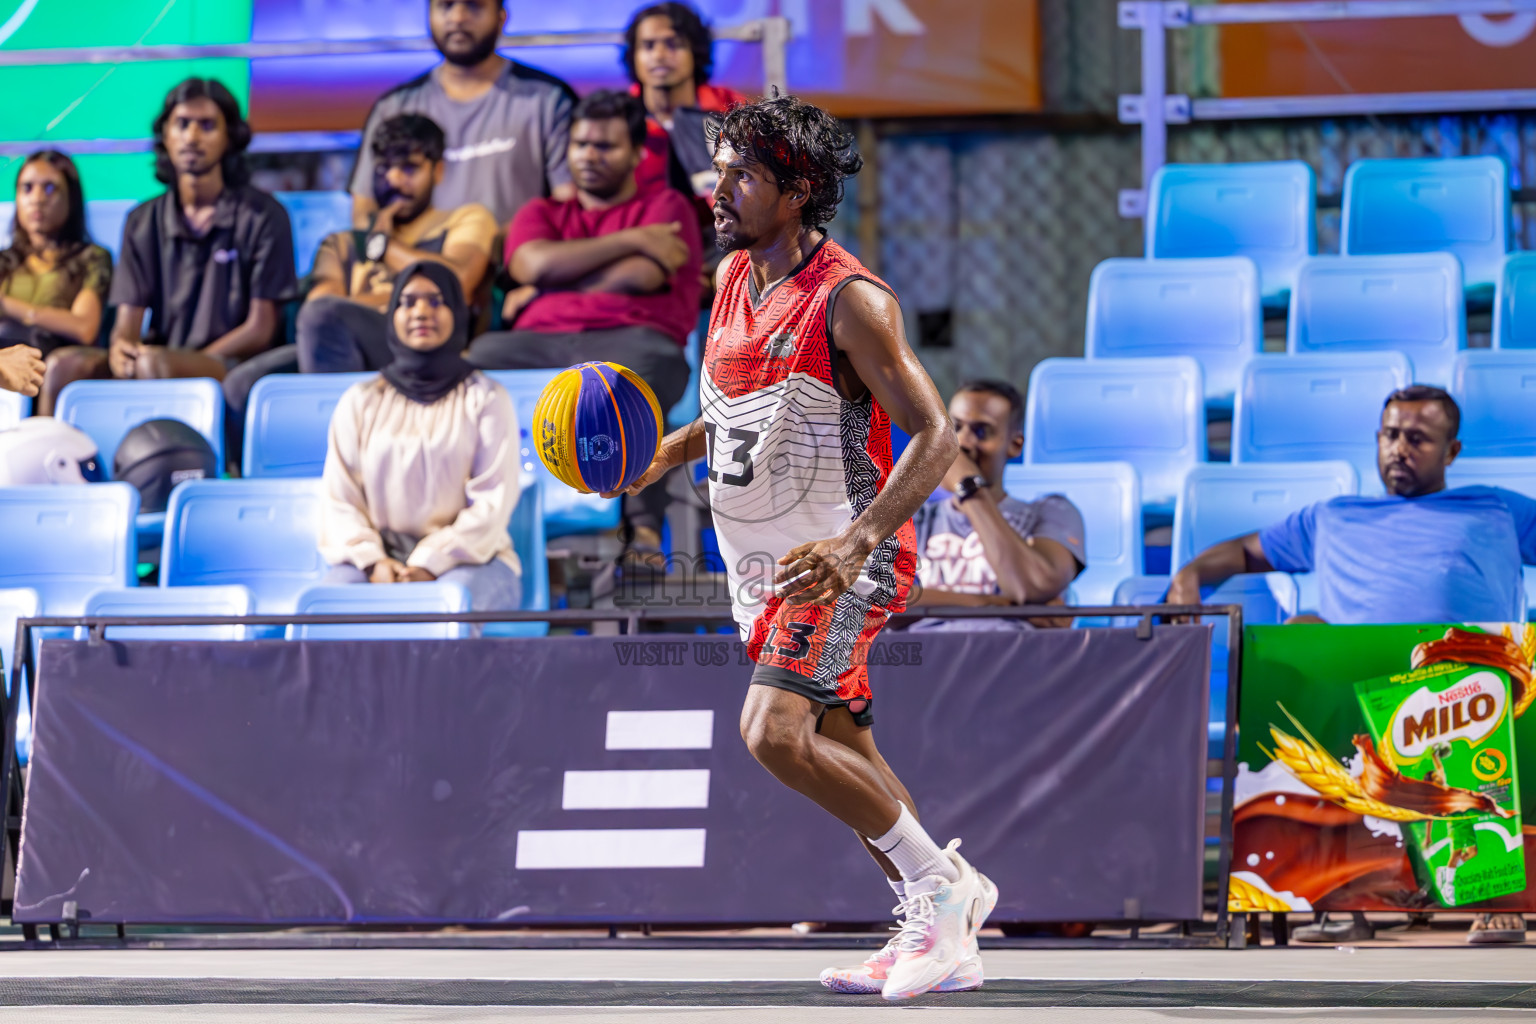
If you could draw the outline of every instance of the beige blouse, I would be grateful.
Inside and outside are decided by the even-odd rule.
[[[320,552],[330,565],[346,563],[365,569],[404,546],[416,545],[404,561],[439,576],[458,565],[484,565],[494,558],[521,569],[507,529],[521,490],[518,462],[519,428],[513,402],[500,385],[477,371],[441,400],[427,406],[404,397],[381,377],[355,384],[341,396],[332,418],[323,476],[324,501],[320,529]]]

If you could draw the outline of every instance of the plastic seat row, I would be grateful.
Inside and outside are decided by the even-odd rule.
[[[351,385],[374,375],[364,374],[281,374],[261,379],[252,391],[247,412],[242,474],[246,478],[319,476],[324,464],[330,418],[342,393]],[[219,383],[209,378],[147,381],[77,381],[61,391],[56,416],[88,433],[96,443],[109,475],[114,454],[123,437],[136,425],[153,418],[174,418],[189,424],[209,441],[221,466],[224,458],[224,399]],[[547,525],[551,536],[611,529],[619,523],[619,501],[577,492],[550,474],[534,452],[530,427],[538,395],[557,370],[491,371],[489,375],[507,389],[517,409],[521,433],[520,458],[526,479],[541,479],[547,501]]]
[[[1316,254],[1316,180],[1311,167],[1299,161],[1230,164],[1168,165],[1157,172],[1150,188],[1145,254],[1150,259],[1246,256],[1257,264],[1266,304],[1283,306],[1306,259]],[[1511,199],[1508,167],[1500,157],[1482,156],[1442,159],[1365,159],[1351,165],[1344,180],[1341,255],[1370,256],[1435,252],[1454,253],[1464,270],[1468,288],[1475,293],[1492,293],[1511,240]]]
[[[1263,336],[1258,269],[1250,258],[1240,256],[1215,259],[1161,260],[1111,259],[1098,265],[1090,281],[1085,352],[1088,359],[1188,355],[1202,363],[1205,402],[1230,408],[1245,366],[1262,352]],[[1450,379],[1455,357],[1468,347],[1461,266],[1452,253],[1428,253],[1415,255],[1359,257],[1309,257],[1297,267],[1287,330],[1287,353],[1298,355],[1391,351],[1408,355],[1423,382],[1445,385]]]
[[[327,569],[316,547],[321,496],[317,479],[268,479],[264,480],[197,480],[184,482],[173,491],[167,513],[159,584],[168,591],[196,587],[212,601],[219,586],[238,586],[248,591],[256,614],[292,614],[302,594],[319,583]],[[108,483],[71,487],[48,486],[0,488],[0,529],[9,541],[0,560],[0,587],[35,589],[44,615],[77,616],[86,613],[93,595],[104,590],[120,591],[119,599],[132,602],[134,587],[137,555],[133,525],[138,508],[138,493],[127,483]],[[542,610],[550,607],[540,485],[526,486],[509,526],[515,548],[523,564],[524,608]],[[409,592],[390,587],[360,586],[346,590],[360,602],[373,602]],[[140,598],[162,614],[189,614],[168,597]]]
[[[1141,474],[1144,507],[1155,516],[1171,515],[1183,476],[1206,459],[1205,424],[1200,367],[1190,356],[1117,360],[1047,359],[1037,365],[1030,380],[1026,406],[1025,464],[1040,465],[1062,462],[1130,461]],[[1363,493],[1380,493],[1375,436],[1386,395],[1415,381],[1414,362],[1399,352],[1370,352],[1311,356],[1262,355],[1243,367],[1234,410],[1231,457],[1234,464],[1342,459],[1354,464]],[[1464,457],[1536,456],[1536,352],[1470,350],[1459,353],[1451,366],[1449,389],[1462,408],[1461,437]]]
[[[321,240],[330,233],[351,228],[352,214],[351,195],[344,191],[275,192],[275,196],[288,212],[293,236],[295,266],[301,275],[309,270]],[[88,200],[86,204],[87,229],[93,241],[111,253],[115,262],[119,258],[123,228],[128,214],[138,200]],[[0,248],[10,245],[15,203],[3,201],[0,205]]]

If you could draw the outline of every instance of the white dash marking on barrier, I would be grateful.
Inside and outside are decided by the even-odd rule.
[[[679,770],[598,770],[565,772],[562,805],[563,810],[673,809],[691,808],[703,809],[708,807],[709,769],[683,769]]]
[[[704,867],[705,829],[612,829],[608,830],[558,830],[518,831],[516,866],[518,870],[563,869],[700,868]]]
[[[648,750],[711,749],[714,711],[706,710],[610,711],[607,717],[606,750]]]

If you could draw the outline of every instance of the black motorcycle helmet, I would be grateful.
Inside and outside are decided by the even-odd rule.
[[[113,462],[113,479],[130,483],[140,492],[142,513],[162,512],[166,509],[171,491],[180,482],[190,479],[216,478],[218,474],[216,455],[208,441],[192,427],[178,420],[164,418],[145,421],[129,431],[117,448]]]

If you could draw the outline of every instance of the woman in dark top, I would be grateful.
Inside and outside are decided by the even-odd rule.
[[[68,156],[53,150],[42,150],[28,157],[18,173],[12,244],[0,253],[0,347],[28,344],[44,356],[61,346],[96,344],[112,272],[111,255],[91,242],[86,229],[85,206],[78,170]],[[51,413],[51,403],[39,401],[38,413]]]

